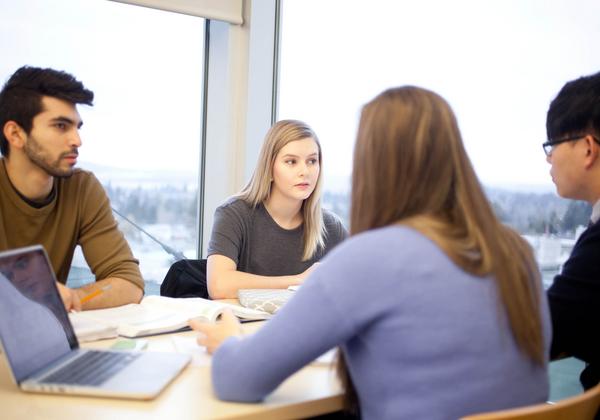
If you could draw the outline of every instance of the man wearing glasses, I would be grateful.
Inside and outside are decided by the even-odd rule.
[[[547,132],[548,140],[543,146],[547,161],[551,166],[550,174],[560,197],[589,202],[593,207],[589,226],[578,239],[568,260],[564,263],[561,273],[556,276],[552,285],[547,291],[553,326],[553,339],[551,351],[551,359],[561,355],[571,355],[585,361],[587,365],[579,379],[586,390],[600,382],[600,222],[600,126],[600,73],[580,78],[567,83],[551,103],[547,115]]]

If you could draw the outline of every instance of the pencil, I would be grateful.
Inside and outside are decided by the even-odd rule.
[[[94,291],[83,297],[80,301],[82,304],[101,294],[105,291],[109,290],[111,287],[110,283],[107,285],[102,287]]]

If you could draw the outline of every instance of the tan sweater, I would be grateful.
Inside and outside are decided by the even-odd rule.
[[[102,186],[92,173],[84,170],[76,169],[71,177],[55,179],[56,194],[50,203],[41,208],[34,208],[23,200],[12,185],[7,174],[3,157],[0,161],[0,251],[37,244],[43,245],[48,254],[58,281],[64,284],[67,278],[76,245],[80,245],[86,260],[97,280],[112,277],[118,277],[131,282],[143,289],[144,285],[139,268],[138,260],[134,258],[131,251],[112,214],[108,198]]]

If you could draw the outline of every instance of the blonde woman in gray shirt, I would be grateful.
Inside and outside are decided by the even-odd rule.
[[[365,420],[406,419],[453,420],[469,414],[539,403],[548,399],[547,367],[551,332],[547,304],[532,250],[518,233],[503,225],[494,214],[465,151],[454,112],[443,98],[428,90],[408,85],[386,90],[363,107],[354,152],[351,210],[351,237],[326,256],[288,303],[254,335],[242,335],[238,320],[228,311],[219,323],[190,322],[190,326],[199,332],[198,343],[214,353],[211,364],[213,389],[218,398],[231,401],[250,402],[261,401],[289,376],[333,347],[339,346],[341,358],[338,364],[348,406]]]
[[[334,246],[347,237],[347,231],[337,216],[321,208],[322,170],[322,153],[319,141],[313,130],[303,122],[295,120],[282,120],[273,125],[266,135],[254,173],[244,189],[217,208],[208,250],[207,273],[208,291],[212,299],[236,298],[239,289],[258,288],[286,288],[291,285],[300,285],[316,263]]]

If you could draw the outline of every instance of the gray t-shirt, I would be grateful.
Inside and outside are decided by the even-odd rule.
[[[323,210],[323,216],[326,232],[325,247],[318,250],[310,260],[302,261],[303,247],[303,225],[291,230],[284,229],[275,222],[261,203],[255,208],[241,199],[232,198],[216,209],[213,228],[208,248],[208,256],[215,254],[226,256],[234,261],[237,265],[237,270],[257,275],[270,276],[295,275],[301,273],[318,261],[336,245],[348,236],[347,231],[337,216],[327,210]]]

